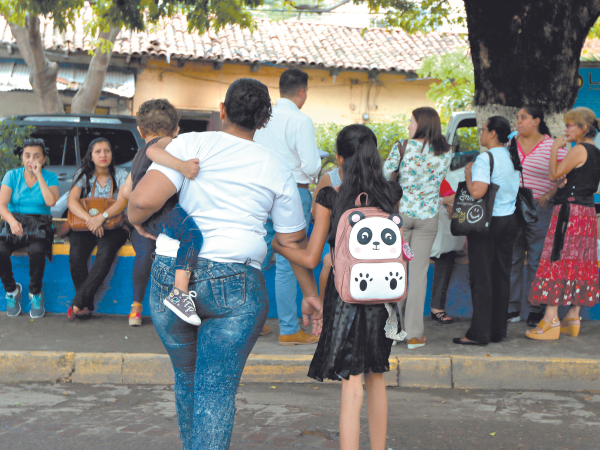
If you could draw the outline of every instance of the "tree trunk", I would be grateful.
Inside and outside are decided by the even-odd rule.
[[[64,110],[62,102],[60,99],[56,83],[58,68],[57,64],[48,60],[45,55],[45,50],[39,28],[39,18],[29,14],[26,19],[26,27],[21,27],[10,23],[11,31],[17,42],[17,45],[30,71],[30,83],[34,92],[40,101],[42,112],[56,114],[64,114]]]
[[[99,47],[95,49],[94,55],[88,69],[84,82],[73,99],[70,112],[80,114],[92,114],[101,95],[103,85],[112,54],[112,50],[104,52]],[[101,32],[98,38],[104,39],[114,44],[115,41],[121,29],[112,29],[108,32]]]
[[[587,34],[600,14],[600,0],[541,0],[537,1],[509,0],[464,0],[475,76],[475,108],[479,127],[489,117],[496,114],[503,115],[514,124],[516,120],[516,113],[523,105],[538,105],[544,108],[547,123],[553,135],[559,135],[564,128],[562,117],[575,103],[578,92],[578,72],[581,51]]]

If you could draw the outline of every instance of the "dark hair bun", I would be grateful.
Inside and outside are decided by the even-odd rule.
[[[241,78],[232,83],[228,90],[224,101],[225,109],[228,119],[234,124],[246,130],[255,130],[267,123],[271,116],[272,109],[271,100],[267,86],[257,80],[246,78]]]

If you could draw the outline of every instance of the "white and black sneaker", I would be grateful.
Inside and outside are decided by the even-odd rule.
[[[167,298],[162,301],[171,311],[184,321],[192,325],[198,326],[201,324],[201,320],[197,314],[195,304],[193,298],[196,298],[196,292],[192,291],[186,293],[176,288],[174,288]]]

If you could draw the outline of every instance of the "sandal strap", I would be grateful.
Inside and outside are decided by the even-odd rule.
[[[440,311],[442,312],[434,313],[433,314],[440,320],[442,320],[448,317],[451,317],[444,311]]]

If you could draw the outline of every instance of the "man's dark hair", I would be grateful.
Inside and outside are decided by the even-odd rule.
[[[233,82],[228,89],[224,101],[225,109],[228,119],[234,124],[246,130],[250,131],[255,130],[267,123],[271,116],[272,109],[271,100],[267,86],[257,80],[248,78],[240,78]]]
[[[141,130],[145,135],[169,136],[177,129],[180,119],[180,115],[176,108],[166,99],[152,99],[141,104],[136,115],[137,124]]]
[[[308,74],[299,69],[291,68],[284,71],[280,77],[279,86],[281,96],[292,96],[296,94],[300,89],[307,87],[309,78]]]

